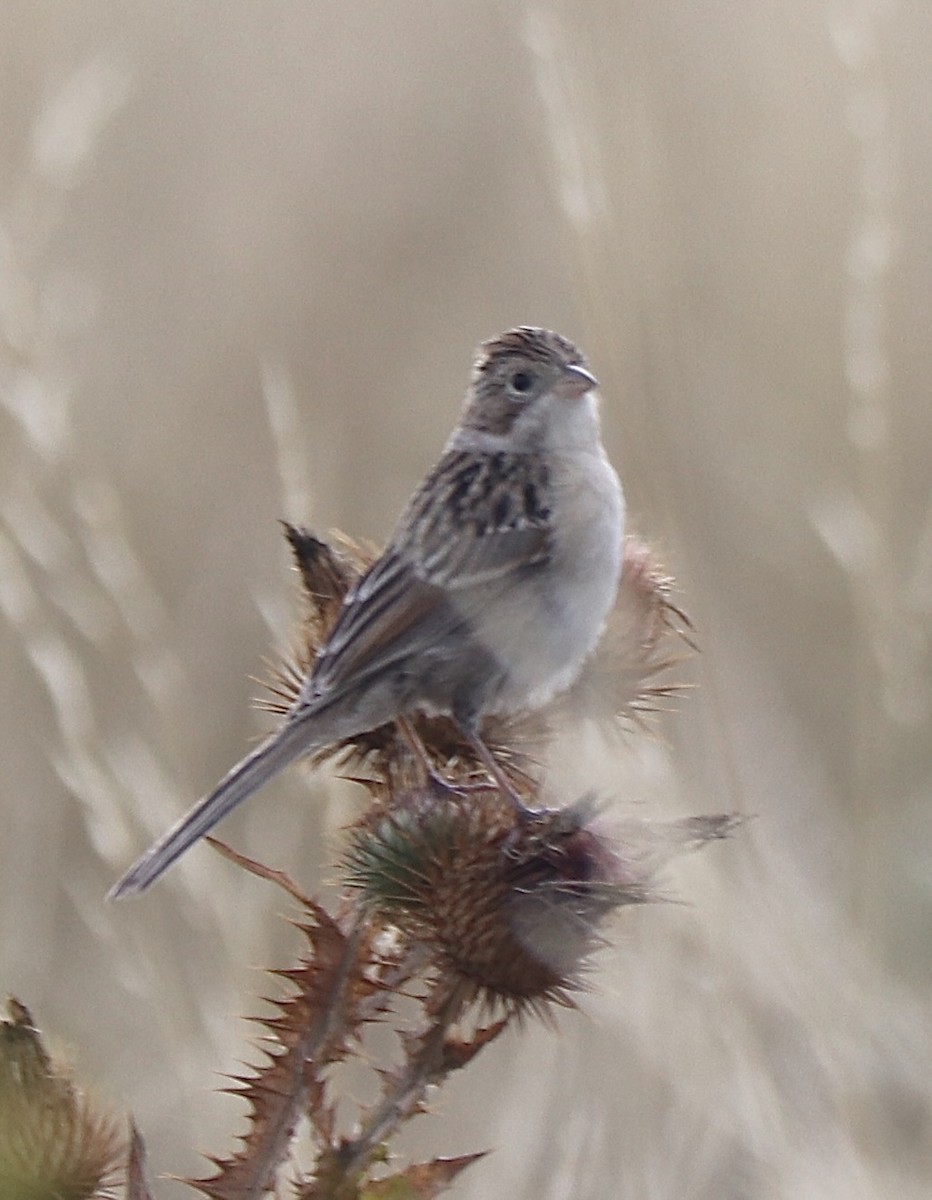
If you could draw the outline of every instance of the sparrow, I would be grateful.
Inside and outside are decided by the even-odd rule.
[[[594,378],[580,350],[566,338],[542,328],[521,326],[482,344],[478,351],[461,416],[438,461],[408,503],[387,546],[347,596],[281,726],[248,755],[131,866],[110,892],[111,899],[142,891],[229,812],[292,761],[394,720],[410,733],[407,717],[417,712],[447,716],[456,723],[501,788],[509,785],[480,736],[483,717],[538,709],[573,683],[597,642],[615,598],[621,566],[624,506],[619,480],[602,447]]]

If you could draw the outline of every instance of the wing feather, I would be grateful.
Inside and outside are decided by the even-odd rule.
[[[449,450],[414,498],[398,529],[403,530],[403,548],[422,577],[455,593],[508,577],[515,571],[547,561],[551,551],[551,514],[548,472],[539,456],[493,453],[481,455]]]
[[[332,700],[389,667],[424,654],[446,638],[469,627],[473,615],[493,599],[497,590],[509,586],[516,572],[530,570],[547,562],[551,551],[551,514],[547,473],[536,456],[447,452],[411,501],[385,551],[347,596],[330,636],[320,652],[301,704],[325,695]]]

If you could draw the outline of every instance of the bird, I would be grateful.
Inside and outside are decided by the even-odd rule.
[[[292,761],[394,720],[410,735],[409,717],[418,712],[452,718],[500,786],[509,786],[481,737],[481,721],[488,715],[538,710],[572,685],[597,643],[615,599],[622,562],[624,502],[620,483],[601,442],[597,382],[580,350],[570,340],[543,328],[521,325],[479,345],[461,415],[438,460],[408,502],[385,549],[349,591],[279,728],[229,771],[224,778],[130,867],[108,894],[113,899],[146,890],[173,862],[233,809]]]

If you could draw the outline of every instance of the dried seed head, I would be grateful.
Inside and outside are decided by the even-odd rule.
[[[607,842],[586,825],[593,806],[585,802],[565,810],[536,812],[518,819],[510,802],[493,789],[481,789],[462,796],[440,791],[418,790],[395,796],[391,809],[379,809],[367,815],[351,834],[345,865],[345,881],[360,892],[366,907],[428,948],[437,969],[468,983],[485,1003],[513,1009],[543,1010],[549,1002],[569,1004],[589,954],[600,941],[599,922],[612,908],[649,898],[641,883],[626,877],[624,865]]]
[[[684,687],[671,672],[696,650],[689,618],[673,601],[674,581],[659,563],[651,547],[633,534],[624,540],[622,571],[615,605],[596,652],[590,657],[570,691],[556,697],[544,716],[556,725],[567,715],[640,725],[653,713],[666,708]]]

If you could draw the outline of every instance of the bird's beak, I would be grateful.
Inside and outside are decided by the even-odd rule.
[[[562,376],[556,386],[556,390],[559,395],[567,399],[578,399],[598,385],[596,378],[586,369],[577,365],[569,365],[564,368]]]

